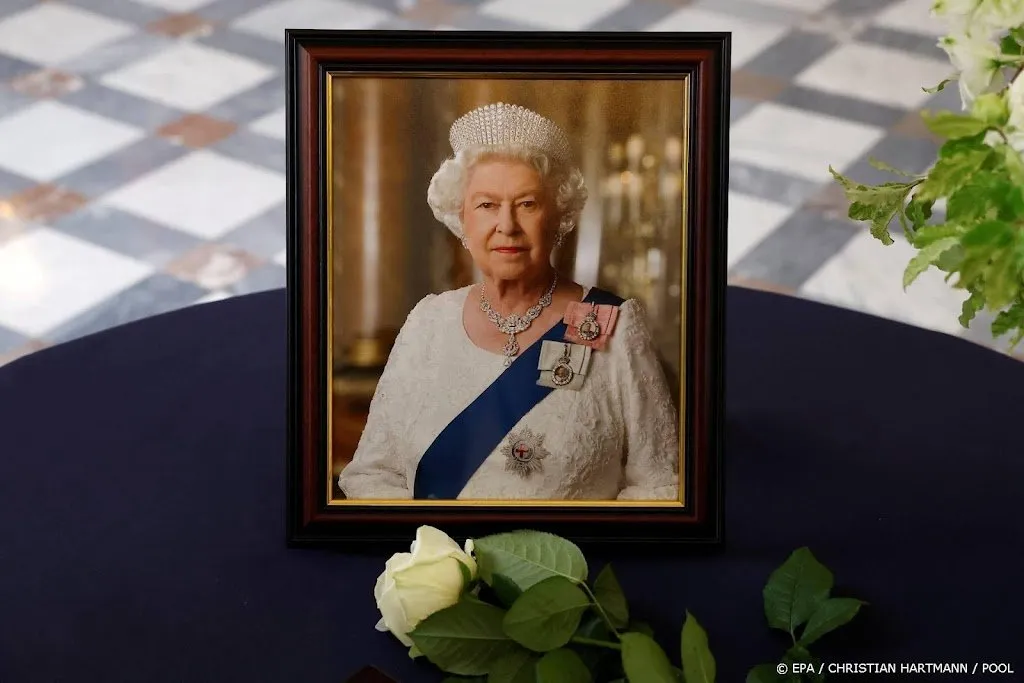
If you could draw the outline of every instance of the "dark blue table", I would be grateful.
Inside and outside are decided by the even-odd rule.
[[[438,680],[431,670],[408,659],[396,641],[372,629],[377,617],[371,591],[384,559],[284,548],[285,297],[279,290],[187,309],[124,326],[28,356],[0,370],[0,682],[338,683],[365,664],[375,664],[405,683]],[[692,611],[708,629],[723,683],[741,681],[750,665],[776,659],[786,643],[764,625],[760,592],[767,576],[793,549],[806,544],[836,573],[839,590],[871,602],[854,623],[822,641],[819,651],[831,661],[1010,661],[1024,673],[1024,613],[1019,582],[1024,575],[1022,488],[1024,484],[1024,365],[970,343],[855,313],[764,293],[733,289],[728,300],[727,550],[670,561],[605,555],[615,563],[636,615],[649,617],[667,646],[675,649],[684,609]]]

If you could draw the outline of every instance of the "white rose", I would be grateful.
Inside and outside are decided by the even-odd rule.
[[[386,563],[384,572],[378,577],[374,590],[374,596],[382,617],[376,626],[379,631],[389,631],[408,647],[414,645],[408,635],[421,621],[432,614],[457,603],[465,588],[465,576],[460,564],[469,570],[469,574],[474,580],[477,574],[477,565],[472,556],[472,541],[467,539],[465,551],[446,534],[430,526],[420,526],[410,552],[394,554]]]
[[[964,109],[968,109],[975,98],[988,91],[994,86],[999,87],[1002,83],[1002,67],[1001,52],[998,45],[991,40],[985,32],[973,28],[949,34],[939,41],[939,46],[947,52],[953,65],[959,71],[958,82]]]
[[[946,21],[958,31],[969,27],[990,32],[1001,32],[1018,26],[1024,23],[1024,3],[1019,0],[935,0],[932,7],[932,14]]]

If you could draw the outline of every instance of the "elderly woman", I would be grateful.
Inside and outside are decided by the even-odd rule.
[[[430,183],[426,198],[436,217],[458,237],[482,274],[482,283],[422,298],[407,317],[378,384],[356,454],[339,477],[339,485],[349,499],[668,500],[679,499],[677,415],[639,303],[595,288],[585,288],[554,271],[551,252],[577,224],[587,196],[583,175],[574,165],[567,136],[551,121],[523,107],[499,103],[473,110],[454,123],[449,134],[454,156],[443,163]]]

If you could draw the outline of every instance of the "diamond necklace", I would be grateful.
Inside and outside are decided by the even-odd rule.
[[[555,274],[551,284],[544,295],[539,299],[538,303],[528,309],[524,315],[511,314],[503,318],[492,308],[485,295],[485,286],[481,283],[480,298],[480,308],[502,333],[508,335],[508,340],[503,348],[504,360],[504,366],[508,367],[520,350],[516,335],[528,329],[534,320],[538,318],[544,309],[552,303],[552,296],[557,284],[557,274]]]

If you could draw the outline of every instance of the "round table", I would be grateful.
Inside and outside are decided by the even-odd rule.
[[[283,290],[184,309],[103,332],[20,359],[0,369],[0,682],[265,682],[339,683],[367,663],[405,683],[441,679],[428,665],[408,659],[396,640],[373,629],[377,616],[371,589],[386,557],[286,549],[284,525],[286,310]],[[591,562],[613,561],[636,616],[650,621],[675,659],[684,609],[692,612],[706,628],[719,665],[719,682],[741,681],[755,663],[776,661],[788,641],[765,625],[760,592],[767,577],[795,548],[806,545],[835,573],[838,593],[870,602],[852,623],[822,640],[814,649],[829,662],[1008,662],[1024,673],[1024,612],[1018,583],[1024,575],[1022,497],[1024,449],[1019,423],[1024,400],[1024,364],[965,341],[841,309],[767,293],[732,288],[727,297],[726,548],[662,560],[609,551]]]

